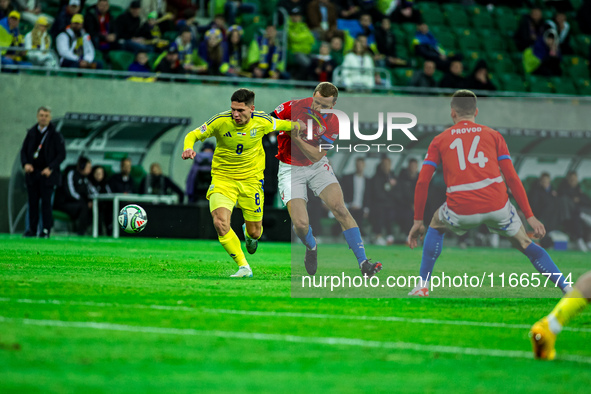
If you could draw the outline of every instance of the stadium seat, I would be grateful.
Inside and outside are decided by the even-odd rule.
[[[399,86],[408,86],[412,77],[414,73],[414,69],[410,68],[397,68],[392,70],[392,84]]]
[[[506,51],[506,43],[508,39],[499,35],[497,31],[493,30],[479,29],[478,31],[483,48],[489,53],[501,51]]]
[[[588,60],[577,56],[564,56],[563,61],[565,73],[574,78],[589,78],[589,64]]]
[[[170,43],[174,42],[179,35],[178,31],[174,30],[172,31],[168,31],[164,33],[163,32],[162,38],[169,41]]]
[[[465,53],[471,51],[478,51],[482,49],[481,44],[481,40],[475,32],[469,29],[463,29],[461,28],[456,30],[458,45],[461,51]]]
[[[524,81],[520,75],[514,74],[504,73],[506,74],[498,74],[497,77],[499,78],[500,84],[505,91],[518,92],[527,92],[526,86]]]
[[[579,35],[571,37],[571,45],[575,53],[576,54],[585,58],[588,58],[591,44],[591,36],[585,35]]]
[[[579,79],[575,81],[575,84],[578,89],[579,94],[585,96],[591,96],[591,81],[588,79]]]
[[[493,14],[494,19],[497,27],[500,33],[504,36],[508,37],[512,37],[519,24],[519,15],[516,15],[513,10],[509,9],[505,7],[495,7]]]
[[[19,26],[19,32],[23,37],[28,33],[34,28],[34,25],[27,22],[23,20],[21,20]]]
[[[430,28],[433,34],[443,49],[449,52],[457,52],[458,47],[456,37],[452,30],[446,27],[435,26]]]
[[[467,12],[473,28],[478,29],[490,29],[494,27],[494,22],[493,18],[491,14],[485,7],[479,6],[475,6],[468,8]]]
[[[577,95],[578,93],[576,86],[572,79],[565,77],[555,77],[551,79],[554,89],[557,94],[573,95]]]
[[[466,27],[466,28],[470,27],[469,19],[464,6],[460,4],[450,3],[452,4],[445,4],[442,6],[448,25],[453,28]]]
[[[484,60],[489,64],[486,54],[484,52],[474,51],[463,52],[464,57],[463,62],[464,70],[467,74],[471,74],[479,60]]]
[[[122,7],[111,3],[109,7],[109,11],[110,11],[113,18],[114,20],[126,10]]]
[[[421,12],[424,22],[431,26],[432,25],[445,25],[445,20],[444,15],[440,8],[438,4],[434,3],[417,3],[416,8]]]
[[[110,51],[109,56],[111,64],[113,70],[120,70],[127,71],[129,67],[134,60],[134,54],[130,52],[126,51]]]
[[[504,73],[515,73],[516,71],[515,66],[513,62],[508,54],[504,52],[493,52],[488,54],[489,56],[490,62],[488,63],[489,67],[493,73],[501,74]]]
[[[527,77],[529,87],[529,91],[533,93],[554,93],[552,79],[545,77],[531,75]]]

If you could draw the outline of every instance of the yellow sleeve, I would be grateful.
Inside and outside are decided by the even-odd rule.
[[[266,134],[270,133],[274,131],[291,131],[293,127],[294,128],[298,128],[299,130],[299,124],[296,123],[298,122],[293,122],[289,120],[282,120],[271,117],[271,120],[272,124],[268,125],[271,127],[266,128],[265,133]]]
[[[186,136],[184,140],[184,146],[183,150],[193,149],[194,145],[197,140],[201,141],[211,137],[215,130],[215,127],[212,121],[208,124],[207,122],[201,126],[189,132]]]

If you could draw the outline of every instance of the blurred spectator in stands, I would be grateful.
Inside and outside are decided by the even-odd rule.
[[[391,244],[394,242],[393,229],[392,227],[398,216],[397,210],[399,199],[399,187],[398,182],[391,169],[391,161],[385,154],[382,158],[370,183],[371,190],[370,191],[371,201],[369,201],[370,211],[370,220],[372,223],[374,233],[377,238],[375,243],[379,245]]]
[[[228,38],[227,42],[229,62],[229,68],[226,75],[233,76],[239,76],[243,74],[242,66],[244,62],[245,56],[243,42],[242,44],[243,28],[238,25],[232,25],[228,30]]]
[[[25,46],[23,37],[20,33],[19,29],[20,13],[12,10],[8,16],[0,21],[0,46],[7,47],[19,47],[24,48]],[[26,51],[8,50],[6,51],[0,51],[1,54],[0,59],[2,65],[16,65],[29,66],[32,64],[24,60],[26,57]]]
[[[141,194],[162,195],[172,195],[174,192],[178,197],[178,203],[182,204],[184,200],[184,192],[167,176],[163,175],[161,167],[159,163],[152,163],[150,166],[150,171],[141,181],[139,189]]]
[[[360,11],[361,13],[361,8],[352,0],[338,0],[339,6],[339,18],[346,19],[357,19],[359,16]]]
[[[523,51],[532,45],[543,35],[544,29],[544,22],[542,19],[542,12],[540,8],[536,7],[531,9],[530,14],[523,16],[514,35],[514,40],[518,50]]]
[[[258,6],[254,3],[244,2],[240,0],[231,0],[225,2],[224,9],[226,18],[229,25],[233,25],[237,16],[243,14],[249,14],[247,13],[257,14],[258,10]]]
[[[289,74],[284,72],[284,67],[283,60],[281,56],[282,51],[277,40],[277,33],[276,28],[272,25],[267,25],[264,36],[260,36],[253,40],[248,50],[248,61],[249,69],[253,70],[253,77],[258,78],[289,79]]]
[[[149,13],[155,12],[159,16],[164,16],[167,12],[168,1],[154,0],[140,0],[140,12],[139,16],[140,16],[142,22],[147,21]],[[176,17],[172,14],[173,19]]]
[[[431,60],[435,62],[437,69],[444,71],[450,70],[449,69],[451,61],[460,59],[462,57],[457,55],[453,57],[448,58],[444,49],[439,44],[437,40],[429,30],[429,26],[425,23],[417,25],[417,29],[413,43],[416,55],[423,57],[427,60]]]
[[[55,205],[55,209],[62,211],[68,214],[76,224],[76,230],[78,235],[85,235],[87,229],[91,221],[91,210],[92,206],[90,185],[88,177],[92,169],[91,161],[87,158],[82,156],[78,159],[76,167],[71,169],[65,173],[64,179],[62,185],[58,190],[56,194]]]
[[[153,47],[146,42],[151,36],[142,25],[140,15],[140,0],[135,0],[130,3],[129,8],[116,18],[114,28],[117,39],[121,49],[133,52],[141,51],[148,52],[153,52]]]
[[[8,17],[8,16],[12,11],[16,11],[16,9],[13,4],[11,0],[0,0],[0,20],[1,20]]]
[[[198,51],[198,55],[201,60],[201,65],[196,67],[195,70],[200,73],[206,73],[210,75],[226,75],[229,69],[229,56],[227,43],[223,41],[223,37],[219,29],[211,29],[205,33],[205,39],[199,46]]]
[[[435,62],[429,60],[425,60],[422,71],[415,71],[411,80],[409,86],[425,88],[432,88],[437,86],[437,82],[435,81],[434,74],[436,70]]]
[[[163,38],[163,30],[159,27],[172,18],[172,14],[168,13],[159,18],[156,12],[151,12],[148,16],[147,20],[140,29],[140,34],[146,39],[145,44],[154,48],[154,51],[161,52],[170,46],[169,41]],[[187,29],[191,32],[190,27],[184,24],[182,29]]]
[[[552,20],[547,20],[545,24],[545,28],[553,29],[557,32],[557,36],[559,44],[560,52],[564,55],[570,55],[574,53],[570,43],[570,25],[567,21],[567,15],[562,11],[557,11],[554,16]]]
[[[56,20],[53,16],[43,13],[42,12],[42,0],[17,0],[18,10],[21,14],[21,19],[29,24],[34,25],[39,17],[44,17],[48,21],[48,25],[50,25]]]
[[[274,207],[277,199],[276,199],[278,188],[278,177],[279,161],[275,157],[278,152],[278,146],[276,132],[272,132],[262,137],[262,142],[265,153],[264,187],[264,193],[265,197],[264,205]]]
[[[497,90],[496,86],[491,82],[489,76],[488,67],[485,60],[482,59],[477,62],[472,74],[468,78],[466,81],[466,85],[468,89],[479,90],[488,90],[493,91]]]
[[[550,175],[545,171],[536,182],[532,184],[528,192],[528,199],[534,214],[544,225],[548,233],[558,229],[562,221],[567,218],[568,212],[561,214],[561,206],[564,205],[558,195],[557,191],[552,188]],[[553,245],[551,237],[544,237],[540,242],[543,247],[547,248]]]
[[[591,35],[591,0],[585,0],[577,12],[577,20],[579,28],[583,34]]]
[[[50,34],[54,39],[69,26],[71,22],[73,16],[80,13],[81,7],[80,0],[69,0],[67,6],[62,9],[55,19],[55,20],[50,30]]]
[[[178,49],[172,46],[169,50],[160,55],[160,56],[154,63],[155,70],[157,73],[174,74],[184,74],[185,71],[180,62],[178,54]],[[163,81],[170,81],[170,79],[165,77],[159,77],[158,80]]]
[[[100,166],[93,166],[89,178],[89,182],[90,198],[100,194],[110,194],[112,192],[107,182],[104,167]],[[103,235],[103,224],[108,235],[112,233],[112,201],[98,201],[99,209],[99,235]]]
[[[109,0],[100,0],[94,5],[89,7],[86,11],[84,19],[84,28],[91,37],[95,50],[101,51],[106,59],[109,51],[115,49],[117,39],[114,28],[115,20],[111,14]]]
[[[51,123],[51,110],[47,107],[40,107],[37,111],[37,124],[27,131],[20,153],[21,164],[24,170],[28,197],[28,230],[23,236],[32,237],[37,235],[39,219],[39,206],[41,201],[41,207],[43,227],[40,233],[41,237],[49,237],[53,223],[52,212],[52,202],[55,189],[61,182],[60,165],[65,158],[65,144],[62,134],[56,131],[55,125]]]
[[[417,10],[413,8],[413,1],[405,1],[403,0],[398,7],[394,10],[390,16],[390,20],[395,24],[411,23],[419,25],[423,23],[423,19],[421,13]]]
[[[463,66],[462,62],[458,60],[452,61],[448,72],[446,72],[439,82],[439,87],[443,88],[458,89],[462,89],[466,88],[467,84],[466,78],[463,77]]]
[[[336,66],[330,55],[330,44],[326,42],[322,42],[319,49],[319,54],[312,55],[312,60],[311,62],[309,74],[314,76],[314,80],[321,82],[331,82],[333,72]]]
[[[410,158],[405,169],[404,167],[400,172],[397,180],[400,188],[400,195],[398,209],[398,216],[397,221],[400,226],[403,233],[408,233],[413,225],[414,211],[414,201],[415,189],[419,174],[418,165],[418,161],[414,158]]]
[[[222,33],[223,38],[226,39],[227,37],[228,29],[225,16],[222,14],[216,14],[214,17],[212,22],[207,25],[201,26],[198,29],[201,34],[204,34],[211,29],[219,29]]]
[[[525,50],[523,54],[523,63],[525,72],[543,76],[558,76],[562,75],[561,62],[561,54],[557,38],[557,34],[555,30],[549,29],[535,42],[533,46]]]
[[[375,31],[375,36],[378,53],[378,61],[376,61],[376,66],[392,68],[394,67],[407,65],[406,61],[398,57],[396,46],[397,47],[396,38],[391,28],[391,23],[389,19],[383,19],[379,27]]]
[[[149,59],[147,53],[141,51],[136,53],[134,63],[133,61],[127,70],[131,72],[142,73],[151,73],[152,71],[149,65]]]
[[[196,51],[196,47],[195,42],[193,38],[191,29],[185,25],[181,30],[180,34],[174,41],[171,46],[177,49],[180,63],[185,71],[189,72],[193,72],[197,71],[197,66],[195,65]]]
[[[295,8],[297,8],[300,10],[305,10],[310,1],[311,0],[280,0],[277,6],[279,8],[284,8],[288,14],[289,15],[291,11]]]
[[[380,21],[384,17],[378,9],[377,6],[378,1],[366,0],[340,0],[340,9],[339,18],[348,19],[357,19],[363,14],[369,14],[374,21]]]
[[[102,63],[95,61],[95,50],[90,37],[82,28],[84,20],[81,14],[77,14],[72,17],[72,21],[69,27],[57,36],[56,43],[57,50],[60,57],[60,67],[93,69],[102,68]]]
[[[369,13],[365,13],[360,15],[359,20],[359,24],[361,29],[360,33],[356,34],[355,37],[359,35],[363,35],[367,37],[368,47],[375,43],[375,37],[372,17]]]
[[[301,10],[297,8],[290,12],[290,20],[288,26],[288,49],[294,57],[293,72],[292,72],[294,79],[303,80],[308,79],[308,71],[310,67],[311,61],[310,55],[315,42],[314,36],[308,27],[303,21],[303,15]]]
[[[368,217],[370,209],[369,208],[370,182],[369,178],[365,176],[365,159],[362,157],[357,157],[355,163],[355,173],[344,175],[340,181],[346,206],[348,207],[349,211],[357,223],[362,233],[364,233],[363,228],[363,220]]]
[[[344,59],[343,46],[343,39],[340,37],[333,37],[330,42],[330,50],[331,50],[330,54],[336,66],[337,66],[341,65]]]
[[[374,88],[376,80],[374,69],[374,62],[369,50],[364,44],[363,36],[358,36],[354,44],[353,51],[346,55],[342,64],[342,84],[349,89],[370,89]]]
[[[36,66],[41,66],[53,68],[58,67],[58,61],[57,57],[51,49],[52,40],[47,31],[49,22],[45,17],[42,16],[38,18],[32,31],[27,34],[24,39],[24,45],[27,50],[27,60]]]
[[[586,227],[591,227],[591,199],[581,189],[579,182],[577,173],[574,171],[570,171],[558,187],[558,195],[566,198],[568,203],[569,215],[569,219],[566,227],[569,231],[571,237],[577,240],[577,245],[581,251],[588,252],[588,247],[584,241]]]
[[[336,34],[338,34],[337,25],[337,11],[335,5],[328,0],[312,0],[307,7],[307,22],[310,29],[314,34],[316,38],[322,41],[328,41]]]
[[[213,143],[207,141],[203,143],[199,153],[195,157],[194,162],[189,172],[186,183],[186,191],[189,202],[194,202],[206,200],[206,194],[212,179],[211,174],[211,168],[215,146]]]
[[[126,193],[126,194],[134,192],[134,184],[133,180],[130,175],[132,167],[131,159],[127,158],[123,158],[120,163],[120,173],[112,175],[108,182],[108,184],[111,189],[113,193]]]

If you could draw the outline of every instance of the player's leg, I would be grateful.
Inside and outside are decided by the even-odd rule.
[[[286,203],[286,205],[294,226],[294,231],[298,237],[306,247],[306,252],[304,262],[306,270],[309,275],[314,275],[317,270],[317,243],[312,231],[312,227],[309,224],[309,218],[307,208],[307,201],[302,198],[293,198]]]
[[[345,238],[349,247],[353,252],[364,275],[371,277],[378,273],[382,267],[381,262],[371,263],[368,259],[365,252],[364,242],[361,237],[360,230],[356,222],[345,205],[342,190],[339,183],[331,183],[322,189],[318,195],[331,211],[334,215],[336,219],[340,224]]]
[[[229,197],[224,194],[216,192],[208,194],[210,209],[216,231],[220,242],[226,251],[233,259],[239,267],[238,272],[231,277],[251,277],[252,273],[241,247],[240,241],[236,234],[232,229],[230,223],[232,211],[236,200]],[[227,191],[226,194],[233,194]],[[216,181],[219,185],[220,185],[220,181]],[[219,191],[223,187],[218,187]],[[212,179],[212,184],[215,182]]]
[[[545,249],[532,242],[526,232],[525,228],[521,225],[517,233],[511,236],[510,240],[513,246],[528,257],[531,262],[538,272],[542,273],[551,274],[550,279],[553,282],[565,293],[569,291],[571,287],[566,283],[566,278],[561,275],[561,272]]]
[[[244,181],[240,182],[240,190],[238,198],[238,206],[241,208],[245,222],[242,227],[244,235],[247,250],[250,254],[254,254],[258,247],[258,241],[262,234],[262,223],[264,200],[263,179],[255,182]]]
[[[421,282],[408,294],[414,296],[429,296],[429,285],[433,269],[436,262],[441,253],[446,226],[446,224],[440,216],[445,206],[445,204],[437,210],[436,210],[433,216],[423,242],[423,249],[420,270]]]
[[[554,359],[556,354],[555,347],[556,336],[562,331],[563,326],[567,324],[570,320],[584,310],[584,309],[591,300],[591,270],[578,279],[572,291],[568,292],[558,303],[549,315],[540,320],[533,325],[529,333],[535,359],[550,360]]]

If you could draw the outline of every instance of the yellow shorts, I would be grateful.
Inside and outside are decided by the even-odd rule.
[[[210,203],[210,212],[218,208],[224,207],[232,211],[235,205],[242,210],[245,221],[260,222],[263,216],[264,195],[263,188],[263,179],[254,181],[250,180],[235,180],[218,176],[213,176],[211,183],[206,196]],[[214,196],[219,193],[222,197]]]

